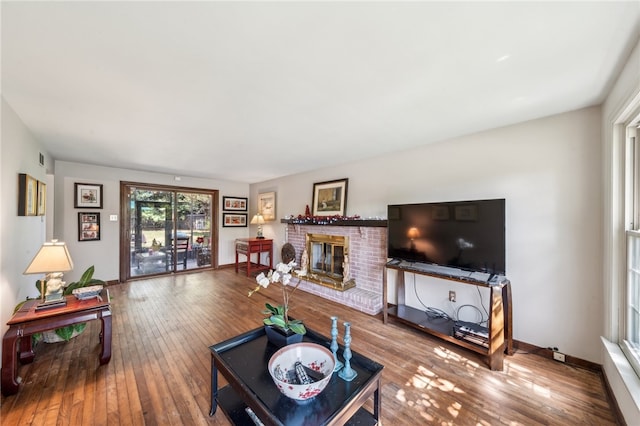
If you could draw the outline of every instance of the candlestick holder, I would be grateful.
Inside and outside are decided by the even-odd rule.
[[[337,328],[337,323],[338,317],[332,315],[331,319],[332,323],[331,333],[332,339],[331,343],[330,348],[333,354],[335,363],[334,372],[340,371],[344,365],[341,361],[338,360],[337,351],[339,346],[337,342],[338,331]]]
[[[345,360],[342,370],[338,373],[339,377],[346,381],[351,381],[357,376],[357,372],[351,368],[350,361],[352,355],[350,347],[351,341],[350,329],[350,325],[349,321],[344,323],[345,328],[344,345],[344,349],[343,356]]]

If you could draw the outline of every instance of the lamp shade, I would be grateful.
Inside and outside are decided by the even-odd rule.
[[[420,234],[418,228],[414,227],[413,227],[409,229],[407,234],[408,238],[412,239],[419,238],[420,236]]]
[[[35,256],[24,272],[24,274],[33,274],[57,272],[65,272],[73,269],[73,263],[68,250],[64,242],[59,242],[55,239],[50,242],[45,242]]]
[[[250,223],[253,224],[258,224],[260,225],[266,223],[262,214],[258,213],[259,214],[254,215]]]

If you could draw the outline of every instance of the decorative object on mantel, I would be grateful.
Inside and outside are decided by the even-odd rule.
[[[269,372],[274,382],[282,394],[294,400],[303,401],[310,399],[321,393],[329,382],[334,371],[334,360],[331,352],[325,347],[315,343],[305,342],[290,345],[279,349],[270,359],[268,365]]]
[[[332,315],[331,319],[332,323],[331,334],[332,340],[330,346],[331,350],[333,354],[335,365],[334,372],[336,372],[343,368],[344,364],[339,360],[337,354],[338,347],[337,339],[338,335],[337,324],[338,317]]]
[[[343,216],[346,212],[348,182],[348,178],[316,183],[313,186],[313,204],[312,202],[313,215],[318,216]]]
[[[338,373],[339,377],[346,381],[351,381],[357,376],[357,372],[351,368],[350,364],[350,360],[352,357],[350,346],[351,342],[350,325],[349,321],[344,323],[345,328],[344,345],[343,357],[345,358],[344,366],[340,372]]]
[[[301,283],[300,278],[294,286],[290,285],[293,278],[291,272],[296,264],[292,261],[286,264],[284,263],[278,263],[275,269],[270,271],[267,275],[260,273],[256,278],[258,285],[248,293],[249,297],[262,288],[266,288],[272,283],[279,283],[281,286],[283,301],[283,305],[274,306],[269,303],[265,304],[266,309],[262,313],[269,316],[263,320],[268,337],[273,334],[269,331],[283,332],[279,334],[289,335],[293,333],[292,338],[302,340],[302,336],[307,332],[301,320],[290,319],[288,314],[291,297]],[[276,345],[284,343],[281,341],[271,341]],[[285,341],[284,345],[291,342]],[[275,330],[269,330],[269,328],[275,328]]]

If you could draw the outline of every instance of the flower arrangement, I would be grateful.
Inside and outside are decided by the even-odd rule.
[[[277,264],[275,269],[270,271],[267,275],[261,273],[255,278],[258,284],[255,289],[249,292],[249,297],[262,288],[266,288],[272,283],[280,283],[282,289],[283,305],[274,306],[269,303],[265,303],[266,309],[262,313],[269,316],[263,320],[265,325],[279,327],[286,332],[290,331],[297,334],[304,335],[306,330],[301,320],[290,320],[288,316],[289,305],[292,295],[298,287],[301,282],[299,278],[295,286],[290,285],[293,277],[291,273],[296,263],[292,261],[287,264],[283,263]]]

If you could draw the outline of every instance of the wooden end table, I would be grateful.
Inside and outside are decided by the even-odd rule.
[[[32,347],[31,335],[41,332],[79,323],[101,319],[101,331],[99,337],[101,344],[101,351],[99,355],[100,364],[105,365],[111,360],[112,326],[109,293],[105,287],[100,294],[100,298],[94,298],[86,300],[79,300],[74,296],[66,296],[67,306],[36,311],[35,309],[40,300],[31,300],[26,302],[12,317],[8,322],[9,328],[4,335],[2,343],[2,363],[1,380],[2,394],[6,396],[18,393],[19,385],[17,378],[17,364],[18,358],[23,365],[32,362],[35,357]],[[19,356],[17,345],[20,340],[20,351]]]
[[[239,254],[246,256],[246,272],[247,276],[250,276],[252,270],[257,271],[273,269],[273,239],[255,238],[240,238],[235,240],[235,271],[238,272],[239,268]],[[268,253],[269,263],[268,265],[261,263],[261,253]],[[252,265],[251,260],[251,256],[253,253],[257,253],[257,261],[255,265]]]
[[[269,359],[279,348],[268,342],[263,326],[221,343],[210,346],[211,354],[211,415],[215,415],[218,405],[232,423],[238,425],[253,425],[252,413],[265,425],[379,425],[381,406],[381,375],[384,367],[378,363],[352,351],[351,365],[358,374],[352,382],[346,382],[334,372],[324,391],[308,401],[297,402],[283,395],[276,387],[267,369]],[[304,341],[319,344],[329,349],[332,340],[307,328],[307,333],[304,337]],[[218,371],[222,374],[229,384],[218,390]],[[369,412],[362,406],[373,397],[373,413]],[[344,348],[340,345],[338,356],[342,355]]]

